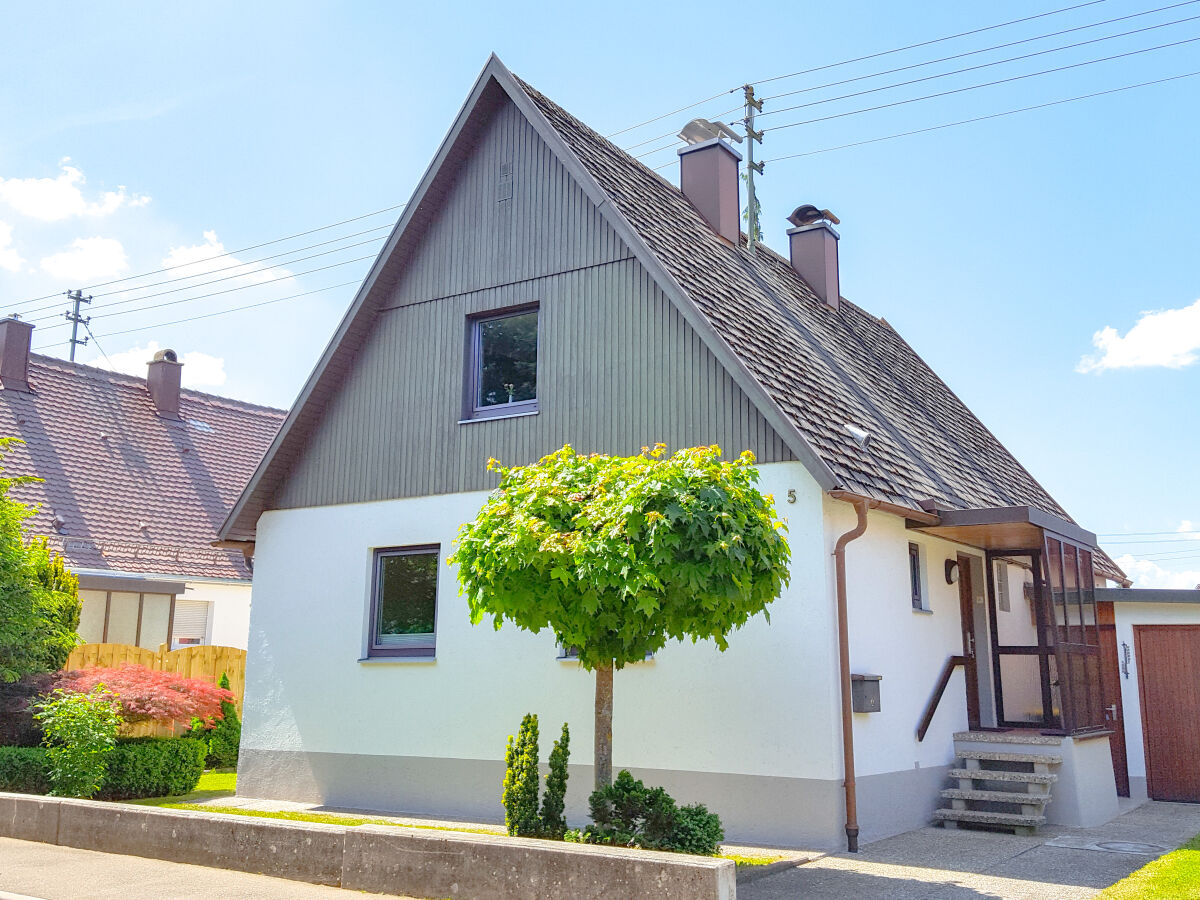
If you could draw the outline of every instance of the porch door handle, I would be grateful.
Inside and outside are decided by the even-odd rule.
[[[1115,702],[1108,707],[1104,707],[1109,715],[1110,720],[1115,721],[1117,717],[1117,706]]]
[[[975,639],[972,633],[969,632],[965,634],[967,641],[967,656],[971,658],[975,658]]]

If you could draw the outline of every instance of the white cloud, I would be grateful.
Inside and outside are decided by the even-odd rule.
[[[229,255],[214,230],[203,232],[204,243],[171,248],[160,264],[163,268],[180,268],[177,277],[197,276],[221,270],[220,275],[237,275],[230,280],[251,284],[256,284],[290,276],[291,272],[287,268],[275,267],[265,267],[251,268],[241,272],[237,271],[237,267],[251,264],[240,263],[237,257]]]
[[[1191,521],[1184,519],[1175,531],[1179,534],[1184,535],[1190,538],[1200,538],[1200,532]]]
[[[41,258],[40,265],[43,270],[56,278],[81,282],[117,276],[128,269],[128,260],[119,239],[95,237],[75,239],[68,250]]]
[[[1195,363],[1200,357],[1200,299],[1184,308],[1142,312],[1136,324],[1122,337],[1111,325],[1093,334],[1093,344],[1100,353],[1082,357],[1076,367],[1078,373],[1098,373],[1108,369],[1151,367],[1181,368]]]
[[[17,212],[28,217],[50,222],[85,216],[107,216],[124,206],[135,207],[143,206],[151,200],[147,195],[129,194],[125,186],[118,186],[118,190],[101,192],[95,200],[86,199],[80,187],[87,181],[81,170],[68,164],[70,158],[64,158],[60,163],[60,174],[54,178],[0,178],[0,199]]]
[[[15,272],[19,270],[24,261],[20,256],[15,248],[11,246],[12,242],[12,229],[10,225],[0,221],[0,268]]]
[[[225,360],[199,351],[189,351],[179,355],[179,361],[183,364],[182,381],[183,387],[216,387],[226,384]],[[106,357],[99,354],[88,360],[86,364],[139,377],[145,377],[147,364],[161,347],[156,341],[150,341],[147,345],[136,347]]]
[[[1151,560],[1139,559],[1127,554],[1115,560],[1118,565],[1133,581],[1137,588],[1193,589],[1200,585],[1200,570],[1170,571]]]

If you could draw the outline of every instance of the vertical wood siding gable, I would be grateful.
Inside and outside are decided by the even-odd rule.
[[[569,442],[579,450],[627,454],[660,440],[673,448],[718,442],[731,456],[750,448],[763,463],[795,458],[566,171],[513,106],[501,106],[458,177],[337,390],[332,395],[268,508],[295,508],[487,489],[496,483],[484,468],[492,455],[509,464],[529,463]],[[541,332],[538,365],[538,415],[461,424],[467,316],[533,301],[539,303]],[[496,200],[500,166],[510,160],[513,168],[512,200]]]

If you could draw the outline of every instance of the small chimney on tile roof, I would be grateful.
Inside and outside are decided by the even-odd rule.
[[[28,365],[33,325],[12,316],[0,320],[0,389],[30,393],[31,389],[28,382]]]
[[[840,224],[840,220],[827,209],[821,210],[811,205],[804,205],[796,209],[787,220],[794,226],[787,231],[789,238],[790,260],[793,267],[812,288],[821,300],[834,309],[838,308],[840,293],[838,255],[838,233],[833,229],[832,224]]]
[[[181,419],[180,408],[181,365],[174,350],[164,349],[156,352],[153,358],[148,364],[147,386],[159,417],[177,420]]]
[[[727,137],[741,142],[742,137],[722,123],[713,123],[703,119],[694,119],[679,134],[690,145],[678,151],[681,169],[681,190],[712,228],[722,237],[736,245],[740,242],[740,189],[739,166],[742,156],[726,141]]]

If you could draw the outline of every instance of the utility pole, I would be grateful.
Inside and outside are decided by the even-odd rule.
[[[77,346],[87,345],[89,337],[78,338],[78,328],[81,323],[86,327],[90,321],[90,317],[80,317],[80,304],[85,303],[90,304],[93,299],[91,295],[84,297],[81,290],[67,291],[66,295],[72,303],[72,309],[63,315],[72,325],[69,356],[70,361],[74,361]]]
[[[755,245],[761,237],[758,204],[756,198],[754,179],[755,173],[763,174],[764,162],[754,162],[754,146],[756,142],[761,144],[764,132],[754,130],[755,114],[762,111],[763,101],[755,99],[754,85],[746,84],[744,90],[746,113],[743,123],[748,141],[747,147],[748,229],[748,251],[752,256],[755,251]]]

